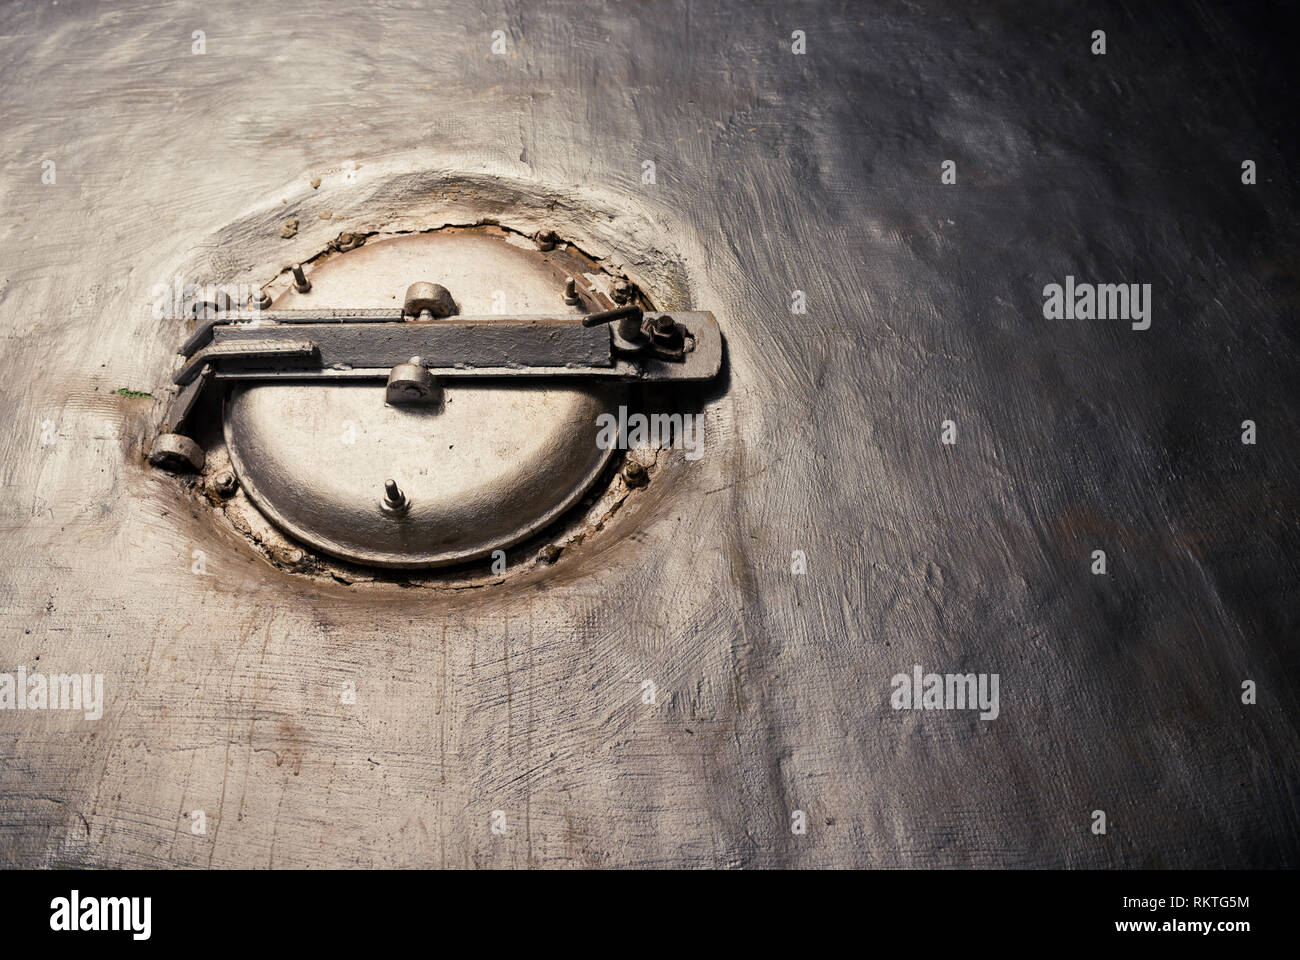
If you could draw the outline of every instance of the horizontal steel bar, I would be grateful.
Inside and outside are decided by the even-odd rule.
[[[519,379],[550,379],[567,378],[613,380],[666,379],[646,377],[636,363],[620,359],[607,367],[534,367],[528,366],[506,367],[428,367],[431,376],[439,380],[461,380],[506,378]],[[279,367],[256,366],[239,369],[220,369],[213,374],[214,381],[358,381],[387,379],[391,368],[352,368],[342,369],[295,367],[287,365]]]
[[[585,328],[566,318],[459,318],[455,321],[422,322],[414,321],[364,322],[364,327],[326,324],[246,322],[216,326],[218,342],[194,355],[176,377],[176,383],[189,383],[203,365],[210,365],[214,380],[266,381],[305,380],[339,381],[385,379],[392,367],[418,354],[433,376],[440,379],[582,377],[629,381],[695,381],[712,379],[721,369],[722,336],[711,312],[691,311],[670,314],[689,331],[690,348],[681,360],[665,360],[648,353],[626,355],[610,351],[608,327]],[[454,359],[432,353],[446,343],[459,344]],[[530,362],[540,350],[551,365]],[[322,351],[319,337],[329,339],[329,351]],[[651,321],[664,314],[646,314]]]
[[[534,367],[545,368],[608,367],[613,364],[608,329],[586,328],[571,320],[540,318],[525,320],[496,318],[471,322],[460,321],[361,323],[228,324],[214,328],[214,344],[222,346],[251,341],[309,340],[317,346],[321,368],[390,368],[418,355],[430,367]]]
[[[243,339],[225,343],[214,343],[194,354],[174,376],[173,383],[184,386],[195,379],[206,365],[233,363],[242,365],[295,362],[301,365],[304,361],[318,367],[316,345],[310,341],[300,339],[294,340]]]
[[[213,338],[213,332],[216,326],[251,322],[292,324],[313,323],[341,323],[396,322],[402,320],[401,309],[394,307],[380,308],[289,310],[246,310],[217,312],[214,316],[205,315],[201,317],[198,325],[180,349],[180,353],[188,359],[197,350],[207,345]]]

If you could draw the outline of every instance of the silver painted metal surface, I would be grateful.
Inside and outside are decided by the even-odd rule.
[[[0,863],[7,866],[603,866],[1134,867],[1297,866],[1297,504],[1295,123],[1279,67],[1242,26],[1255,6],[1121,4],[1106,14],[1110,54],[1088,53],[1099,12],[1080,4],[384,2],[352,13],[324,0],[300,0],[291,19],[262,3],[160,5],[121,0],[0,7],[0,166],[2,449],[0,604],[4,666],[104,675],[104,717],[96,723],[64,711],[0,712]],[[727,335],[727,380],[697,394],[705,416],[701,458],[670,450],[612,514],[542,568],[517,563],[470,584],[305,576],[288,545],[270,563],[192,487],[145,464],[185,326],[154,314],[155,284],[246,281],[300,307],[323,291],[327,257],[356,242],[490,219],[525,241],[549,227],[665,305],[713,310]],[[1041,290],[1066,276],[1153,284],[1153,326],[1043,319]],[[915,666],[1001,674],[1001,715],[891,709],[890,678]],[[383,281],[391,308],[413,277],[461,287],[419,261]],[[564,277],[613,292],[597,272],[557,263],[551,289],[561,310]],[[307,263],[313,292],[287,292],[292,262]],[[1108,551],[1110,574],[1089,573],[1092,550]],[[1091,810],[1108,812],[1108,835],[1089,833]],[[956,446],[938,443],[942,420],[956,420]],[[1259,423],[1258,445],[1238,441],[1246,418]],[[1258,162],[1259,184],[1240,183],[1245,158]],[[942,160],[956,161],[957,184],[940,183]],[[219,511],[231,518],[248,502],[239,491]],[[791,54],[792,30],[806,32],[807,55]],[[1258,704],[1240,702],[1245,679],[1258,683]]]

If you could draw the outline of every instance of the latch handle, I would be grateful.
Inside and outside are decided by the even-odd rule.
[[[584,327],[591,327],[617,321],[616,334],[614,340],[615,347],[625,353],[635,353],[641,351],[648,343],[642,328],[644,316],[642,309],[634,305],[630,305],[584,316],[581,322]]]

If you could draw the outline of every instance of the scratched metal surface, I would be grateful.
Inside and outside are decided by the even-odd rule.
[[[1270,17],[1190,4],[1167,16],[1145,3],[1103,11],[1019,4],[377,3],[351,14],[330,3],[64,3],[0,9],[1,449],[0,668],[104,674],[107,707],[97,724],[56,712],[0,712],[0,864],[7,866],[1297,866],[1295,261],[1294,133]],[[149,316],[150,288],[196,258],[258,283],[338,230],[320,211],[391,221],[414,203],[455,205],[441,183],[523,183],[539,203],[591,194],[624,218],[602,238],[670,293],[716,313],[729,339],[729,381],[709,399],[705,454],[551,569],[498,590],[322,586],[267,565],[178,482],[142,463],[162,406],[115,390],[161,391],[183,331]],[[1041,288],[1065,277],[1154,285],[1153,327],[1136,333],[1121,321],[1044,321]],[[1001,716],[891,710],[889,678],[912,668],[1000,674]],[[393,170],[436,171],[384,193]],[[278,239],[289,209],[303,220],[300,238]],[[1089,575],[1091,550],[1108,551],[1110,575]],[[1094,28],[1108,30],[1108,55],[1087,53]],[[1243,158],[1258,161],[1259,184],[1239,183]],[[1257,446],[1237,440],[1245,418],[1260,424]],[[939,184],[941,160],[957,161],[958,184]],[[941,420],[957,422],[957,445],[939,445]],[[1108,812],[1108,835],[1089,833],[1094,808]],[[789,314],[793,289],[807,292],[807,315]],[[1258,683],[1258,705],[1239,702],[1244,679]],[[808,574],[790,574],[791,551],[806,551]],[[790,53],[792,30],[807,32],[807,55]],[[807,811],[807,834],[791,833],[792,810]],[[192,810],[206,811],[207,834],[190,832]],[[657,183],[641,184],[642,160],[657,162]],[[207,575],[191,574],[193,550],[206,552]]]

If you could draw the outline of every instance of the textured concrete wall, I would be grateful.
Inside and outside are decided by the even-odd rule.
[[[1297,514],[1295,133],[1269,16],[1181,4],[1167,16],[1144,2],[1087,13],[1080,4],[388,3],[302,3],[7,5],[0,13],[0,410],[0,669],[103,674],[105,716],[94,722],[65,711],[0,711],[0,864],[8,866],[1297,866]],[[264,281],[336,233],[492,206],[494,183],[525,185],[504,218],[576,217],[575,197],[616,212],[582,229],[675,306],[714,310],[729,338],[729,380],[708,399],[705,458],[673,461],[666,484],[552,567],[494,590],[319,584],[269,565],[177,480],[143,463],[163,403],[119,394],[121,387],[161,395],[183,330],[150,315],[151,287],[201,263],[219,279]],[[924,670],[1000,675],[1000,715],[891,709],[891,676]],[[1065,279],[1152,284],[1152,324],[1044,318],[1042,289]],[[280,213],[301,218],[301,234],[280,240]],[[1108,573],[1091,574],[1092,550],[1107,552]],[[1107,30],[1107,54],[1089,52],[1096,28]],[[1240,182],[1244,159],[1257,161],[1258,183]],[[1258,443],[1240,442],[1244,419],[1258,423]]]

